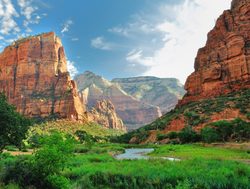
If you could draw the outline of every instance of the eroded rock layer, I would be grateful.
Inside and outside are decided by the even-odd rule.
[[[105,127],[105,128],[109,128],[114,129],[126,131],[126,127],[124,126],[123,121],[119,117],[116,112],[115,108],[111,101],[107,100],[99,100],[101,101],[97,101],[95,107],[94,106],[88,114],[88,116],[89,120],[97,123]]]
[[[76,120],[80,120],[84,119],[85,110],[79,98],[75,82],[72,81],[67,70],[67,64],[63,46],[59,38],[52,32],[36,36],[18,40],[11,45],[5,48],[3,52],[0,55],[0,90],[6,94],[9,102],[17,107],[18,112],[30,117],[45,117],[54,116],[58,118],[68,118]]]
[[[208,38],[205,47],[199,49],[195,62],[195,70],[187,79],[185,86],[187,93],[183,99],[179,104],[180,105],[193,101],[209,98],[225,94],[245,88],[250,88],[250,0],[234,0],[232,3],[231,10],[226,10],[218,19],[214,28],[208,34]]]

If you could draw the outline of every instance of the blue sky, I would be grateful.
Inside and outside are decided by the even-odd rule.
[[[15,39],[21,36],[37,34],[44,32],[55,31],[57,35],[61,38],[68,58],[68,66],[72,76],[87,70],[92,71],[109,79],[120,77],[127,77],[145,75],[149,75],[161,77],[177,77],[183,84],[186,78],[193,70],[193,62],[198,49],[205,44],[207,32],[213,27],[216,18],[226,9],[230,8],[230,0],[116,0],[10,0],[0,0],[0,51]]]

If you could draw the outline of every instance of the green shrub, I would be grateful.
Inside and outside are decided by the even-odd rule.
[[[233,124],[231,122],[223,120],[216,122],[212,123],[212,124],[215,128],[217,132],[219,135],[220,139],[224,142],[228,141],[230,139],[233,132]]]
[[[34,133],[36,134],[34,134],[28,138],[28,143],[32,148],[36,148],[41,147],[42,143],[41,144],[42,138],[45,136],[40,134]]]
[[[169,135],[160,133],[158,134],[157,135],[157,140],[163,140],[168,138],[168,136]]]
[[[178,138],[178,133],[176,132],[172,132],[168,133],[168,138],[170,139],[174,139]]]
[[[9,145],[4,148],[8,151],[17,151],[19,150],[15,147],[17,146]]]
[[[68,183],[67,179],[61,177],[61,171],[66,167],[68,162],[73,154],[73,142],[71,138],[68,138],[58,133],[54,133],[51,135],[43,138],[42,147],[35,152],[34,156],[21,156],[13,163],[5,165],[4,178],[4,183],[9,183],[13,181],[23,187],[31,186],[35,186],[37,188],[41,188],[56,189],[61,187],[65,189]]]
[[[50,189],[69,189],[70,187],[70,181],[66,178],[64,176],[58,175],[50,175],[46,178],[47,182],[47,188]]]
[[[233,128],[233,131],[232,138],[237,141],[241,141],[248,140],[250,139],[250,123],[243,120],[239,118],[238,118],[232,121]]]
[[[193,131],[192,127],[188,126],[187,126],[178,133],[178,138],[180,139],[181,143],[190,143],[200,141],[200,135],[198,134],[194,131]]]
[[[206,127],[202,129],[201,132],[201,137],[203,142],[210,143],[214,142],[219,141],[220,137],[219,139],[219,135],[215,129],[211,127]]]
[[[247,119],[250,120],[250,113],[249,111],[246,115]]]

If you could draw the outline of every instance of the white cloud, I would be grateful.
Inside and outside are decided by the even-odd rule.
[[[73,23],[73,21],[71,20],[67,20],[63,25],[63,27],[61,31],[61,33],[64,33],[69,31],[70,27]]]
[[[0,0],[0,33],[4,35],[7,35],[11,33],[9,32],[13,32],[16,33],[20,31],[20,29],[17,24],[15,20],[16,17],[19,17],[19,15],[16,10],[11,0]]]
[[[126,28],[124,28],[120,26],[118,26],[108,29],[109,32],[118,34],[124,36],[128,36],[128,29]]]
[[[74,62],[69,60],[67,60],[67,67],[71,77],[73,78],[74,76],[78,74],[78,71],[76,67]]]
[[[113,46],[113,44],[109,42],[108,42],[103,38],[105,37],[97,37],[91,40],[91,46],[98,49],[105,50],[112,50]]]
[[[24,16],[25,18],[24,22],[23,20],[23,25],[26,29],[27,34],[28,33],[32,32],[31,28],[28,26],[31,24],[38,24],[40,22],[41,16],[40,16],[35,13],[38,9],[37,7],[33,5],[33,0],[17,0],[19,6],[21,10],[20,14]]]
[[[163,33],[164,37],[162,38],[163,46],[152,53],[153,55],[149,56],[143,55],[143,51],[136,51],[128,56],[127,54],[126,60],[131,63],[132,62],[141,64],[149,67],[148,71],[145,72],[144,75],[152,75],[160,77],[177,77],[184,83],[186,78],[193,70],[193,66],[195,57],[199,48],[205,45],[207,33],[213,28],[215,21],[222,12],[230,7],[231,0],[217,1],[219,0],[186,0],[181,4],[173,6],[168,5],[160,6],[159,11],[158,20],[164,20],[160,23],[155,23],[155,28],[159,33]],[[170,17],[167,13],[171,13]]]
[[[138,50],[134,49],[128,53],[126,59],[129,62],[133,64],[131,65],[135,65],[132,63],[138,63],[145,66],[152,66],[154,65],[153,58],[151,57],[147,57],[143,56],[143,50]]]
[[[136,16],[134,16],[134,18],[132,22],[125,24],[127,25],[121,26],[116,26],[112,28],[108,29],[109,32],[123,36],[128,37],[134,37],[135,35],[142,34],[151,34],[156,32],[155,28],[153,23],[150,22],[144,18],[143,17],[145,16],[138,15]]]
[[[32,0],[18,0],[18,5],[20,6],[21,10],[21,14],[25,16],[27,20],[31,20],[32,16],[32,15],[35,11],[38,8],[33,6],[32,5]]]
[[[33,30],[28,26],[31,24],[38,24],[43,16],[38,15],[36,12],[38,9],[37,7],[33,5],[33,0],[17,0],[17,4],[16,8],[15,5],[12,0],[0,0],[0,34],[2,34],[4,38],[0,40],[5,40],[5,37],[9,35],[13,35],[17,37],[19,35],[20,35],[21,30],[25,29],[26,32],[29,33]],[[16,19],[19,19],[22,23],[22,25],[19,25]]]

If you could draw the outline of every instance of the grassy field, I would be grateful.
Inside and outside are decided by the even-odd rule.
[[[246,161],[250,160],[250,148],[249,150],[245,149],[244,150],[238,149],[234,149],[219,147],[210,147],[204,146],[201,144],[188,144],[184,145],[163,145],[158,147],[160,148],[156,148],[155,151],[150,154],[150,156],[155,157],[173,157],[182,159],[186,159],[201,158],[208,159],[227,160],[239,160]]]
[[[250,188],[250,168],[249,164],[243,162],[250,159],[250,153],[245,149],[234,149],[219,147],[204,147],[200,144],[180,145],[159,145],[142,146],[123,144],[95,144],[89,147],[83,144],[79,144],[75,145],[75,153],[67,164],[67,168],[63,170],[61,174],[70,181],[70,188],[77,189],[85,188],[92,189],[109,189],[131,189],[129,188],[138,189],[160,189],[164,188],[169,189],[248,189]],[[161,159],[137,160],[116,160],[113,154],[123,153],[125,148],[137,148],[148,147],[156,149],[150,156],[155,157],[177,157],[182,160],[173,162]],[[8,165],[20,157],[5,156],[8,158],[1,158],[0,168],[2,171],[5,164]]]
[[[160,159],[140,160],[124,160],[120,161],[116,160],[109,155],[110,152],[116,151],[128,146],[120,146],[120,148],[116,145],[111,144],[109,145],[106,144],[104,152],[96,149],[100,148],[103,149],[103,146],[96,146],[85,154],[79,154],[74,157],[69,164],[69,167],[62,173],[72,181],[73,188],[149,188],[195,188],[200,189],[227,188],[249,188],[250,184],[250,166],[235,160],[248,160],[250,155],[247,151],[243,150],[227,149],[211,147],[203,147],[199,145],[179,145],[175,146],[171,145],[158,146],[150,156],[159,157],[168,156],[181,158],[181,162],[173,162]]]

